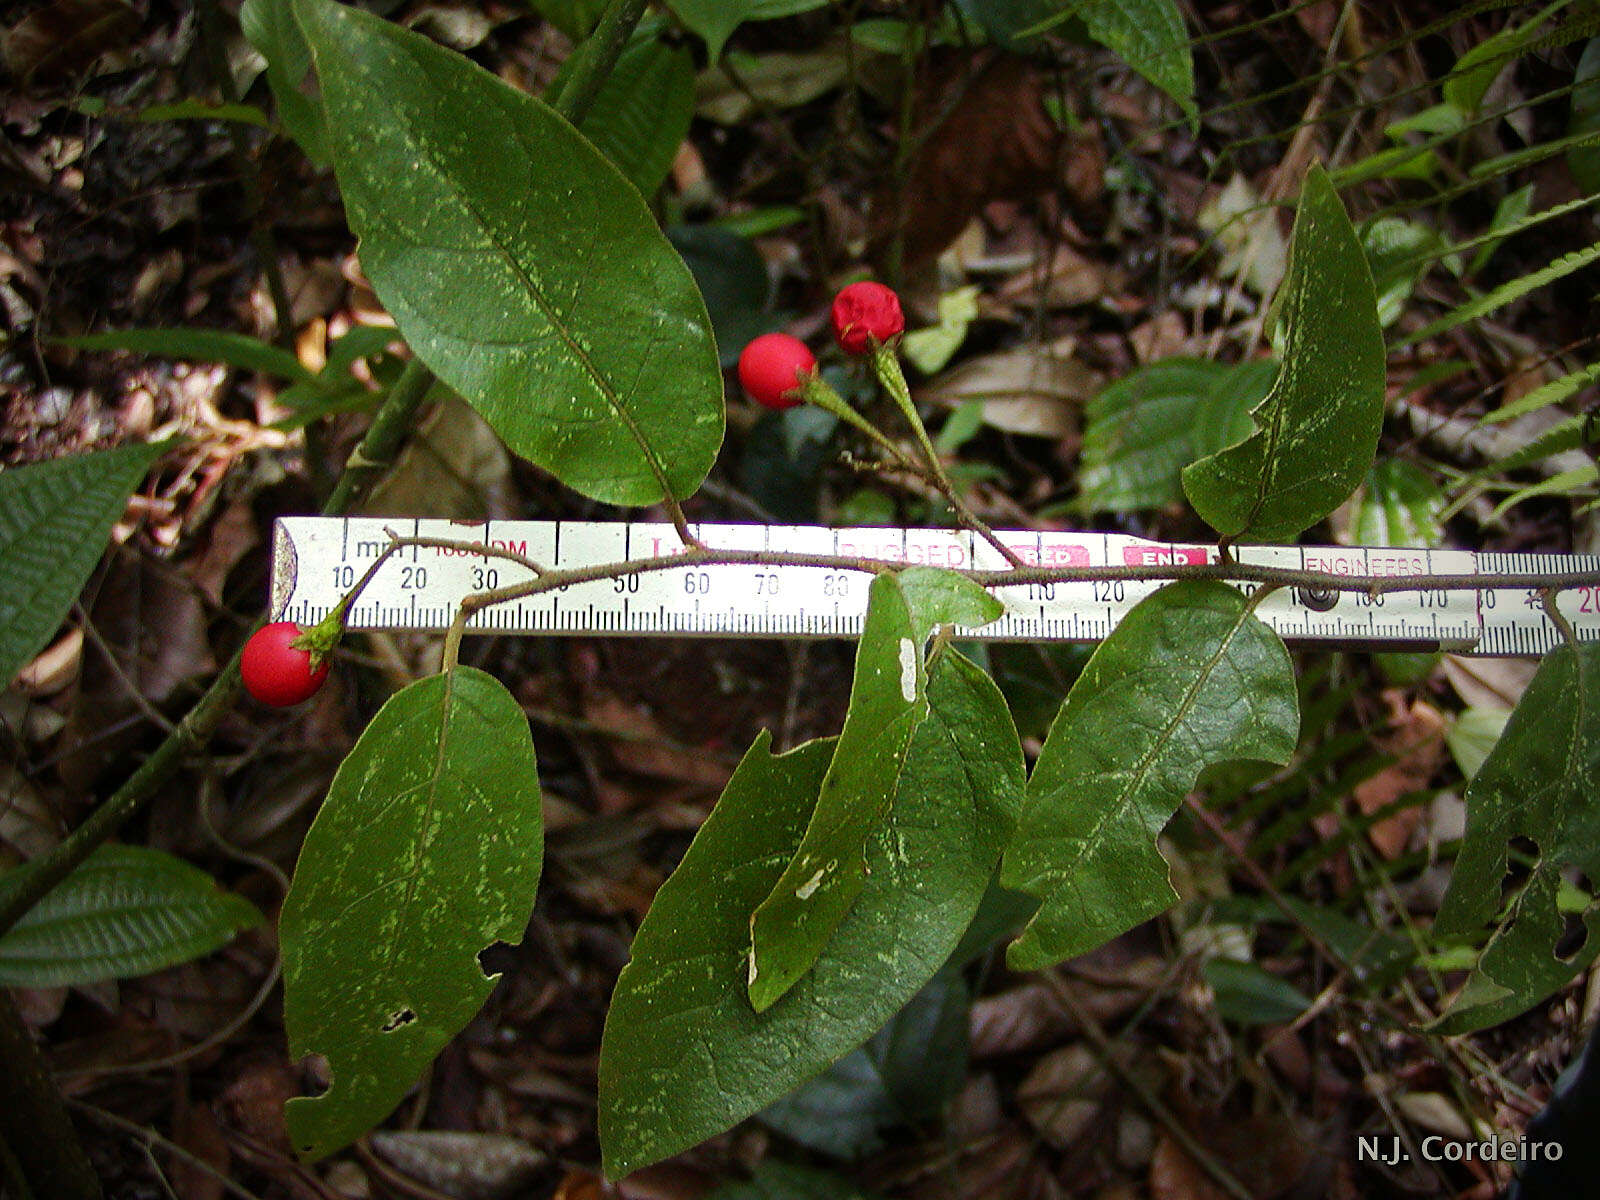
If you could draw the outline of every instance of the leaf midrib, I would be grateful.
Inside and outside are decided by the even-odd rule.
[[[370,86],[370,73],[358,66],[356,74],[369,82],[368,91],[376,97],[374,103],[382,106],[396,119],[391,123],[407,146],[415,150],[414,161],[428,166],[434,177],[454,195],[493,249],[509,267],[531,297],[537,309],[596,388],[639,449],[650,472],[666,496],[673,495],[666,472],[619,395],[556,314],[555,308],[509,247],[501,239],[498,229],[486,220],[468,196],[433,155],[428,140],[417,137],[410,123],[381,90]],[[395,46],[391,40],[391,48],[409,59],[426,76],[431,76],[427,66],[404,45]],[[533,161],[520,124],[514,118],[509,124],[521,151]],[[503,97],[493,96],[494,105],[504,114]],[[535,97],[517,95],[519,100],[540,104]],[[368,212],[369,219],[376,218],[376,212]],[[386,225],[380,218],[372,223]],[[347,61],[360,61],[347,56]]]

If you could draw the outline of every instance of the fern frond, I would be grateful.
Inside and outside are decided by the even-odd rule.
[[[1481,317],[1578,271],[1600,259],[1600,241],[1588,247],[1560,256],[1544,267],[1499,286],[1487,293],[1470,300],[1394,344],[1391,349],[1399,349],[1427,339]]]

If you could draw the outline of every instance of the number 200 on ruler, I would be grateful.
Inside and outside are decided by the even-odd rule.
[[[549,569],[562,570],[670,555],[682,548],[672,525],[648,522],[501,521],[473,523],[423,519],[291,517],[278,520],[274,535],[272,605],[273,617],[310,625],[325,616],[397,536],[447,539],[460,547],[404,547],[385,563],[347,615],[351,629],[446,629],[464,595],[527,581],[532,573],[516,562],[473,551],[473,543],[515,552]],[[790,637],[848,637],[860,632],[870,577],[866,572],[791,565],[695,564],[581,583],[493,606],[476,614],[466,628],[484,633]],[[1559,643],[1560,635],[1530,588],[1308,594],[1284,588],[1263,601],[1256,613],[1288,640],[1377,649],[1435,647],[1471,654],[1541,654]],[[691,527],[710,548],[856,557],[896,564],[999,570],[1007,565],[994,548],[966,530],[707,524]],[[1238,562],[1353,576],[1461,575],[1600,570],[1600,556],[1478,553],[1401,547],[1234,547]],[[1125,613],[1161,583],[1099,580],[1079,583],[1030,583],[996,587],[1006,615],[970,635],[981,640],[1093,642],[1105,638]],[[1046,567],[1157,566],[1216,562],[1215,546],[1159,543],[1119,534],[1003,531],[998,535],[1026,564]],[[1587,586],[1563,591],[1558,604],[1581,639],[1600,639],[1600,588]]]

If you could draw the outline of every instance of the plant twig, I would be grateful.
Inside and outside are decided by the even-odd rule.
[[[1251,1192],[1224,1166],[1214,1158],[1145,1082],[1123,1064],[1116,1054],[1110,1037],[1093,1014],[1068,989],[1054,969],[1042,972],[1042,980],[1083,1031],[1103,1066],[1119,1080],[1213,1182],[1237,1200],[1253,1200]]]
[[[102,1194],[98,1179],[79,1142],[62,1100],[7,989],[0,987],[0,1137],[37,1200],[99,1200]]]

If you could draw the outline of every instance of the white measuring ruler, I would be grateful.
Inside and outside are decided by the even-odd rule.
[[[769,637],[850,637],[862,629],[870,574],[820,565],[694,564],[578,583],[494,605],[475,614],[466,630],[483,633]],[[673,555],[683,546],[671,524],[648,522],[503,521],[469,523],[435,519],[289,517],[275,523],[272,586],[272,617],[309,625],[323,618],[381,556],[394,536],[481,544],[519,554],[549,570],[568,570]],[[1533,587],[1487,587],[1468,590],[1397,591],[1377,594],[1280,588],[1255,611],[1286,640],[1375,649],[1437,648],[1486,655],[1540,654],[1562,641]],[[1233,558],[1243,564],[1364,577],[1586,574],[1594,578],[1562,591],[1557,606],[1583,640],[1600,640],[1600,555],[1516,554],[1378,547],[1236,547]],[[347,614],[348,628],[442,630],[449,626],[464,595],[532,580],[528,567],[462,547],[405,546],[384,563]],[[690,527],[708,548],[857,558],[949,568],[1000,570],[1008,566],[996,549],[966,530],[703,524]],[[1105,638],[1128,610],[1162,583],[1100,579],[1082,582],[1025,583],[992,588],[1007,611],[970,635],[980,640],[1093,642]],[[1216,563],[1217,546],[1160,543],[1109,533],[999,531],[998,536],[1025,564],[1047,568],[1136,567]]]

